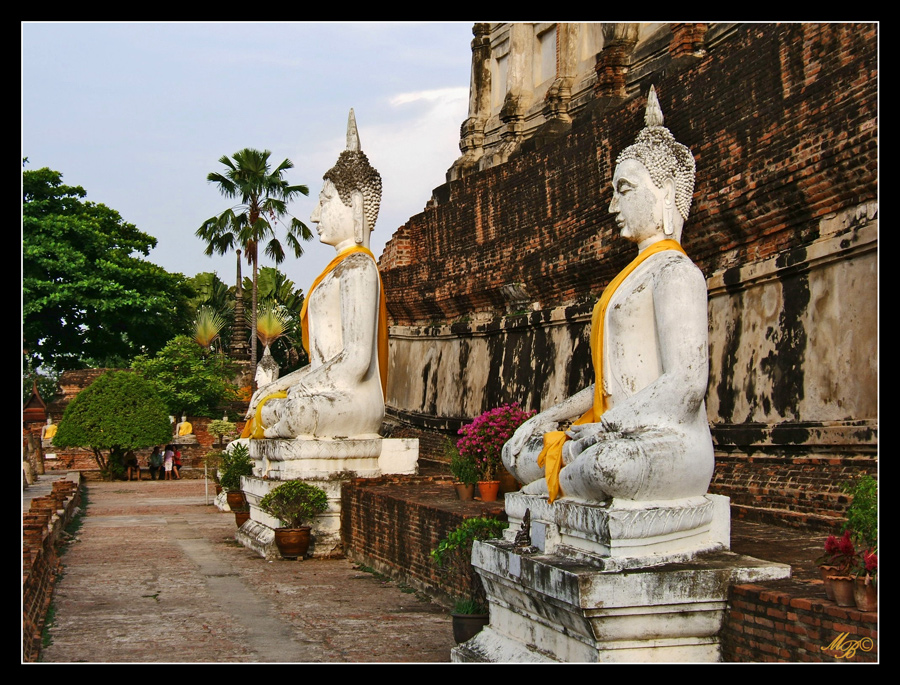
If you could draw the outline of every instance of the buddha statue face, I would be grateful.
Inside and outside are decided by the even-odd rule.
[[[321,242],[336,247],[348,241],[355,242],[355,226],[358,219],[353,207],[348,207],[341,199],[335,186],[330,180],[326,179],[319,197],[319,201],[309,220],[315,224]]]
[[[615,215],[617,224],[623,237],[642,246],[652,239],[665,237],[664,226],[674,220],[672,214],[674,210],[674,180],[668,178],[661,189],[654,183],[647,168],[636,159],[625,159],[617,165],[612,182],[613,196],[608,210]]]

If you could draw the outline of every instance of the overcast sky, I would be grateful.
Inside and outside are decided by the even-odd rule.
[[[271,150],[274,165],[288,157],[296,166],[285,175],[290,183],[309,185],[310,195],[289,205],[290,213],[308,224],[324,175],[344,148],[349,108],[355,109],[362,148],[384,180],[382,207],[371,241],[376,257],[395,230],[424,208],[433,188],[444,182],[446,171],[458,156],[459,127],[466,117],[471,59],[471,23],[22,23],[22,156],[30,159],[25,169],[48,167],[63,173],[63,183],[83,186],[90,201],[106,204],[159,242],[147,259],[167,270],[189,276],[213,270],[229,285],[234,284],[235,255],[206,257],[204,243],[193,234],[203,221],[231,206],[206,179],[207,173],[223,170],[218,158],[246,147]],[[313,238],[300,261],[290,255],[280,267],[304,292],[335,252]],[[261,266],[274,265],[261,254]]]

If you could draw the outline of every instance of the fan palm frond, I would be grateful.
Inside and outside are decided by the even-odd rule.
[[[196,342],[204,348],[209,349],[225,325],[225,320],[218,312],[211,308],[206,306],[202,306],[197,309],[197,316],[194,323],[194,330],[193,337]]]

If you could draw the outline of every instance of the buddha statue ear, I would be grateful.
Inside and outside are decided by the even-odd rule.
[[[675,212],[677,211],[674,200],[675,196],[675,183],[673,178],[667,178],[663,184],[663,211],[662,213],[664,234],[669,237],[673,236],[676,228],[675,223]]]
[[[365,244],[366,228],[366,224],[364,210],[364,204],[362,192],[357,191],[353,191],[351,195],[351,206],[353,211],[354,233],[354,239],[357,244]]]

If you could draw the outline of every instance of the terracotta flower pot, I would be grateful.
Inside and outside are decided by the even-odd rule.
[[[455,488],[459,499],[463,501],[470,501],[474,499],[475,484],[467,485],[463,483],[454,483]]]
[[[486,626],[489,622],[489,614],[463,614],[451,613],[454,639],[458,645],[472,638]]]
[[[275,542],[282,557],[286,559],[291,559],[302,558],[308,550],[310,543],[310,538],[311,526],[302,526],[298,528],[276,528],[274,532],[275,534]]]
[[[866,582],[867,579],[863,577],[856,577],[854,587],[854,597],[856,606],[860,611],[869,612],[873,612],[877,611],[877,589],[875,584],[869,579],[868,585]]]
[[[237,527],[240,528],[250,517],[250,513],[249,509],[243,510],[238,510],[234,511],[235,519]]]
[[[821,565],[819,567],[826,596],[829,600],[834,601],[834,597],[833,586],[830,577],[834,575],[839,570],[839,566],[829,565]]]
[[[492,502],[497,500],[500,482],[498,479],[493,481],[480,481],[477,483],[480,497],[482,502]]]
[[[854,590],[855,578],[848,576],[837,576],[833,575],[828,578],[831,582],[834,594],[834,600],[837,605],[844,607],[855,606]]]
[[[228,491],[226,494],[226,500],[231,510],[235,511],[239,509],[243,509],[245,505],[245,499],[242,491]]]
[[[503,468],[499,474],[500,492],[504,494],[518,491],[520,489],[520,485],[513,475]]]

